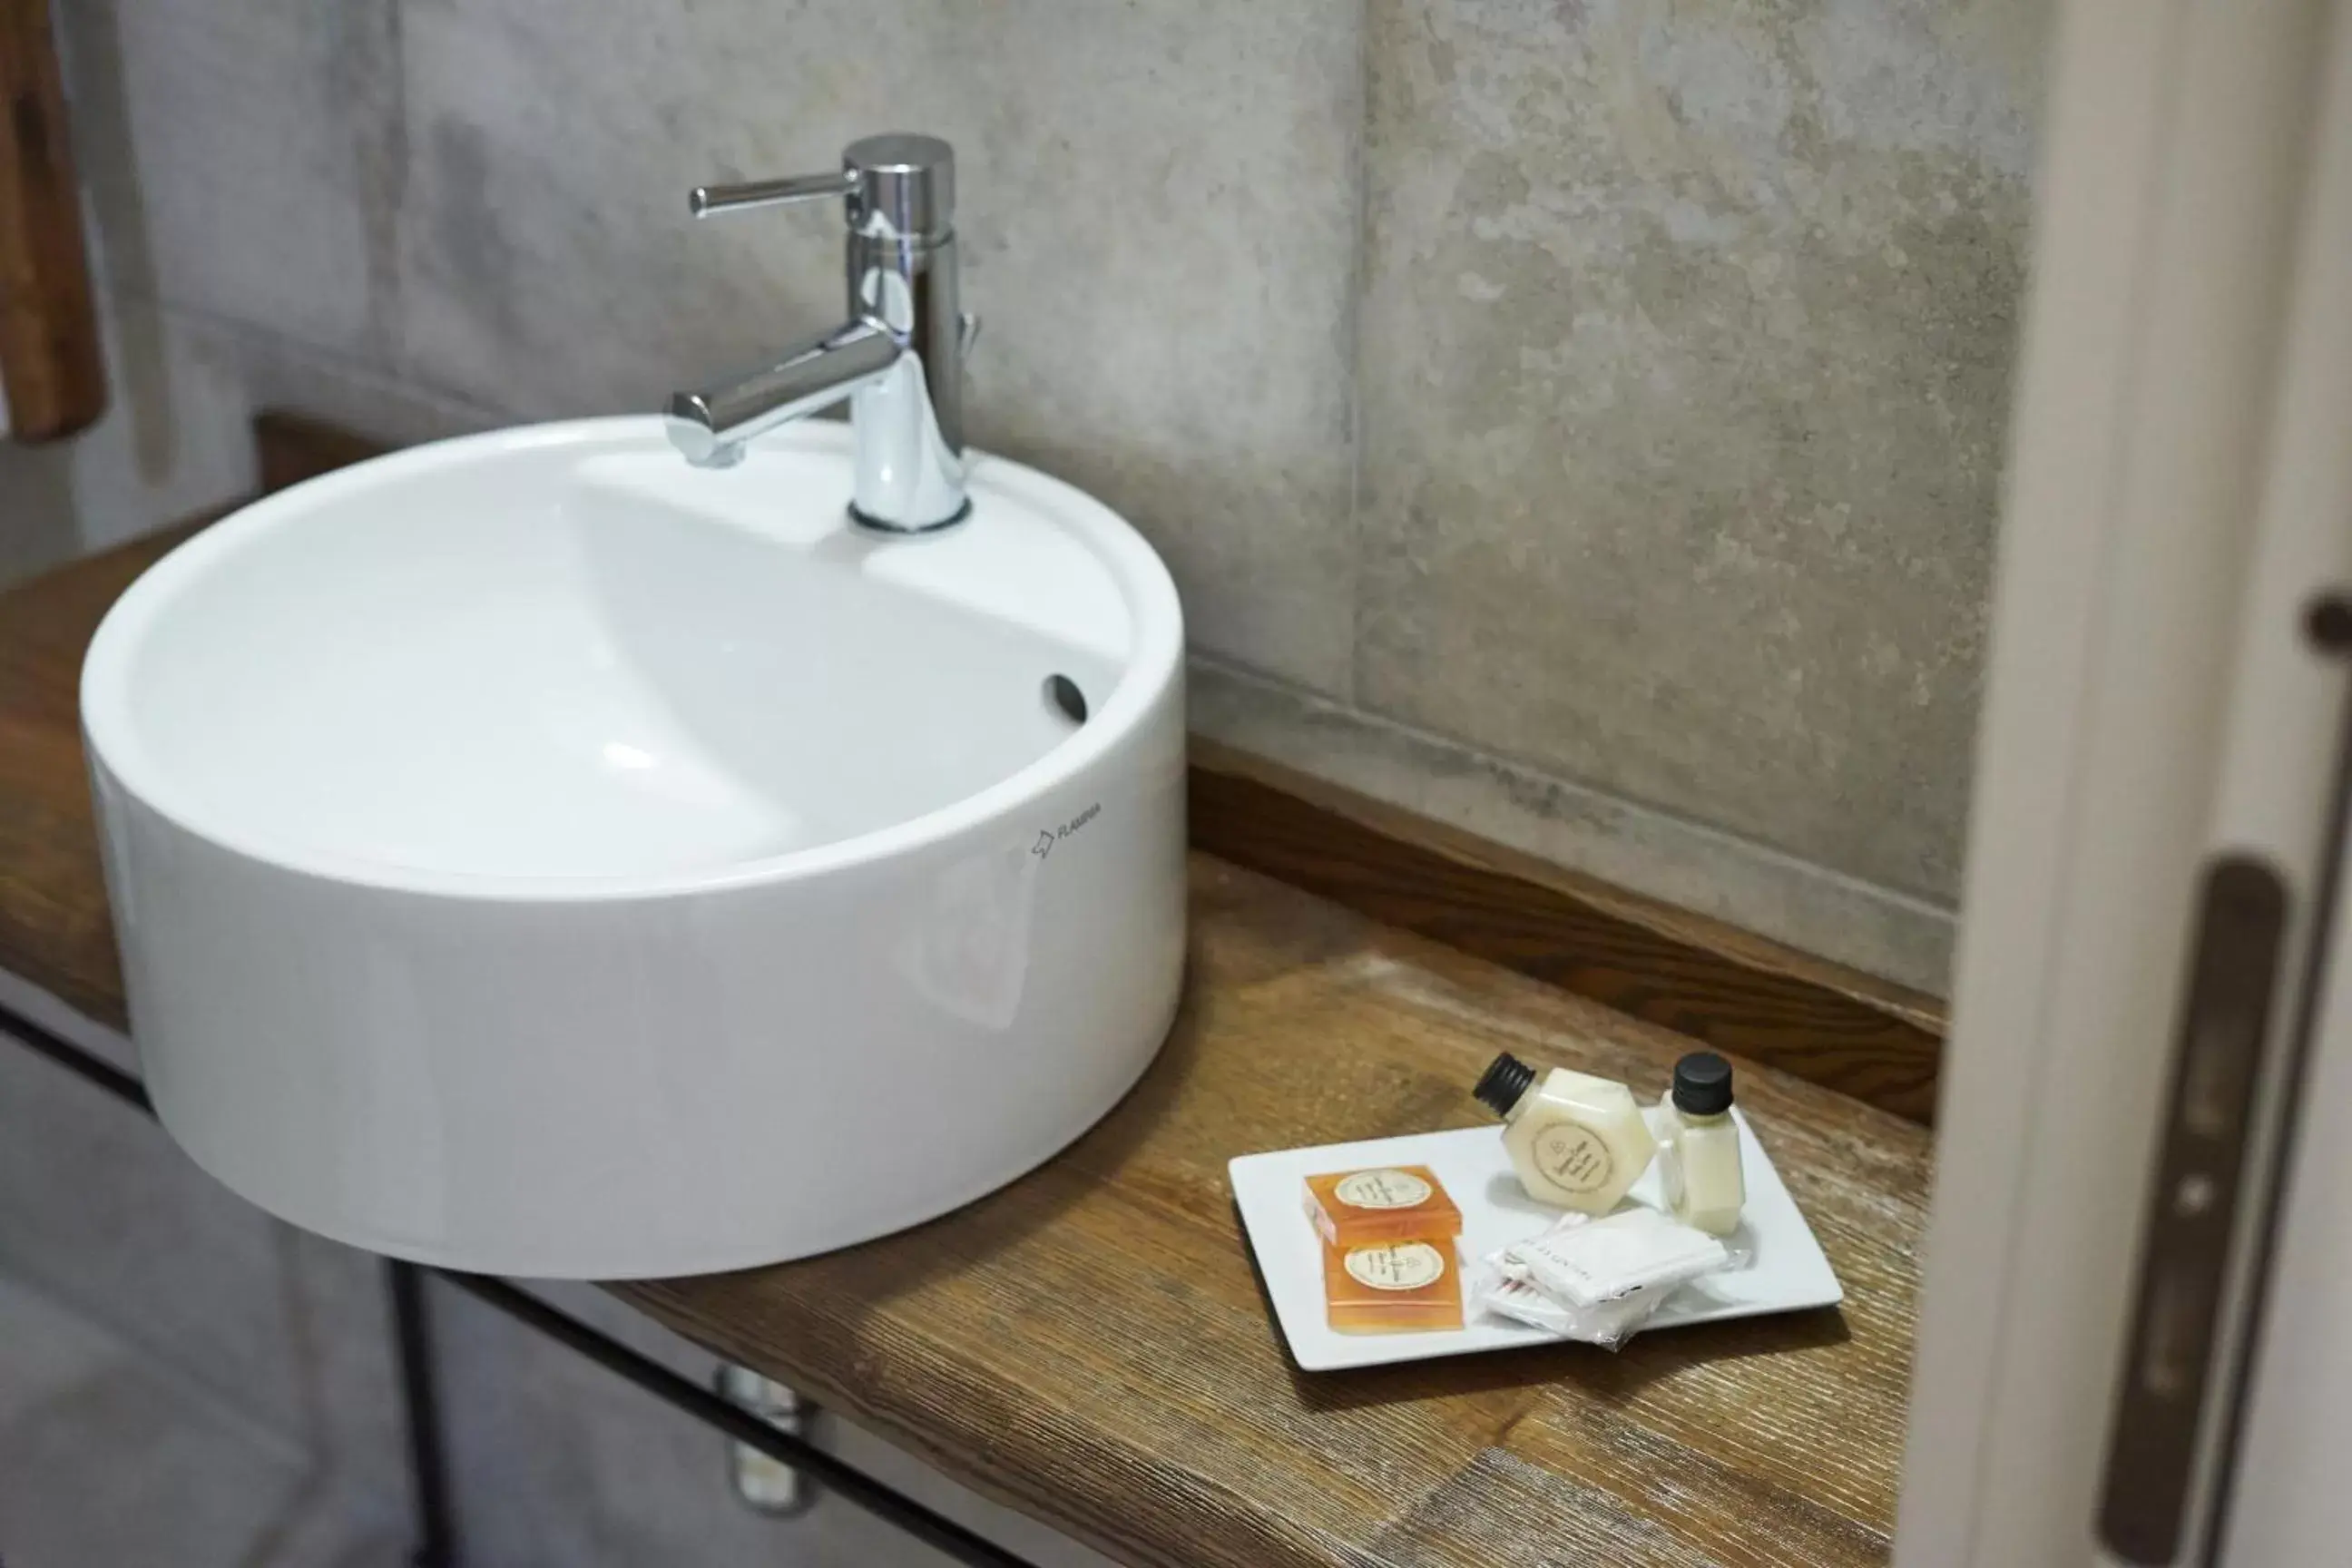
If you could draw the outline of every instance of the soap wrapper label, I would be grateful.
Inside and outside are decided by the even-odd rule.
[[[1675,1286],[1726,1265],[1729,1257],[1719,1240],[1647,1207],[1637,1207],[1571,1227],[1561,1227],[1508,1248],[1512,1263],[1524,1270],[1527,1281],[1565,1303],[1587,1308],[1654,1287],[1662,1295]]]
[[[1445,1273],[1446,1260],[1438,1248],[1423,1241],[1375,1245],[1350,1249],[1343,1257],[1346,1271],[1360,1283],[1377,1289],[1394,1291],[1419,1290],[1437,1282]]]
[[[1334,1187],[1334,1196],[1341,1203],[1353,1207],[1381,1210],[1414,1207],[1428,1203],[1433,1194],[1433,1184],[1409,1171],[1387,1168],[1350,1173],[1340,1179]]]

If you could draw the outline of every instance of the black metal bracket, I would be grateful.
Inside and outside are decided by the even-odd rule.
[[[1029,1563],[796,1434],[784,1431],[501,1279],[386,1258],[387,1287],[406,1431],[415,1543],[410,1556],[411,1568],[461,1568],[449,1497],[425,1279],[432,1276],[567,1348],[728,1437],[797,1468],[840,1497],[961,1563],[978,1568],[1034,1568]],[[138,1078],[6,1006],[0,1006],[0,1032],[151,1117],[154,1109]]]

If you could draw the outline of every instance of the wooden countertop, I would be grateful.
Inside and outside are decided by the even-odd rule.
[[[619,1286],[615,1292],[676,1330],[788,1382],[972,1485],[1131,1563],[1278,1568],[1288,1565],[1600,1563],[1833,1565],[1885,1562],[1896,1492],[1928,1163],[1926,1130],[1830,1090],[1743,1061],[1741,1100],[1846,1285],[1843,1310],[1657,1332],[1615,1354],[1564,1346],[1339,1373],[1303,1374],[1288,1363],[1240,1236],[1223,1167],[1238,1152],[1479,1123],[1465,1088],[1498,1047],[1657,1086],[1688,1039],[1197,854],[1189,998],[1160,1061],[1114,1114],[1045,1168],[951,1217],[820,1259],[748,1273]],[[73,695],[80,653],[103,608],[165,544],[143,541],[0,595],[0,965],[106,1024],[126,1023],[85,788]]]
[[[86,1016],[116,1028],[128,1027],[117,955],[102,882],[78,717],[78,683],[82,654],[105,611],[138,574],[201,524],[190,524],[107,552],[0,593],[0,970],[31,982]]]

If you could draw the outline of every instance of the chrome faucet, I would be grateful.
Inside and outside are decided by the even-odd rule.
[[[967,514],[962,426],[963,363],[979,329],[977,318],[960,311],[954,226],[953,149],[940,138],[911,133],[887,133],[857,140],[844,151],[840,173],[695,189],[688,206],[696,218],[826,197],[846,198],[847,320],[788,347],[772,363],[728,384],[672,395],[666,414],[670,440],[693,464],[718,467],[739,461],[745,443],[781,424],[849,398],[856,451],[851,517],[865,526],[894,532],[920,532],[958,522]]]

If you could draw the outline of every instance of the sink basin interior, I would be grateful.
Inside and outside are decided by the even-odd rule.
[[[138,586],[110,752],[163,782],[157,801],[244,846],[413,872],[502,878],[604,878],[706,872],[849,840],[940,811],[1013,776],[1080,733],[1060,677],[1100,716],[1129,661],[1133,616],[1114,563],[1037,505],[992,508],[984,462],[974,476],[974,521],[930,538],[876,539],[844,522],[837,470],[784,445],[722,473],[689,470],[664,447],[607,442],[460,455],[332,477],[263,504],[184,547]]]

